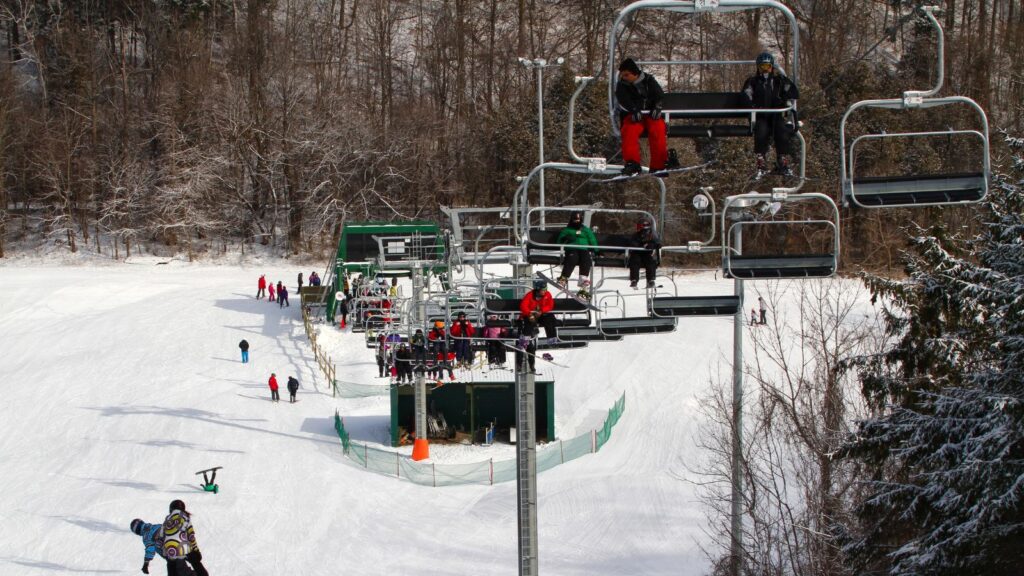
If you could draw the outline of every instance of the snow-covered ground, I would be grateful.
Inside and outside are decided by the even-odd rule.
[[[384,398],[333,399],[323,383],[303,331],[294,290],[296,268],[283,264],[272,267],[215,266],[174,262],[95,267],[18,265],[0,268],[5,297],[0,302],[0,370],[4,392],[0,405],[4,433],[0,439],[0,575],[138,573],[143,557],[142,541],[127,530],[131,518],[160,522],[171,499],[182,498],[191,511],[208,569],[221,575],[408,574],[516,574],[515,484],[431,488],[363,471],[344,457],[333,427],[333,412],[340,410],[357,440],[385,441],[388,404]],[[703,510],[695,496],[697,404],[712,374],[731,358],[732,324],[730,319],[697,318],[681,321],[676,333],[632,337],[555,355],[571,368],[548,367],[556,383],[556,434],[567,439],[597,426],[624,390],[627,410],[604,449],[539,475],[540,571],[558,575],[703,574],[709,566],[698,545],[705,543]],[[341,378],[373,384],[376,367],[360,333],[324,336]],[[293,289],[293,306],[284,309],[254,298],[258,274],[285,281]],[[730,293],[732,284],[704,274],[686,283],[684,293]],[[194,471],[221,465],[218,495],[201,492]],[[298,404],[289,404],[282,384],[292,374],[303,383]],[[265,382],[272,371],[281,379],[283,402],[271,404]],[[250,364],[240,364],[237,344],[243,337],[252,344]],[[437,460],[473,458],[464,451],[432,453]]]

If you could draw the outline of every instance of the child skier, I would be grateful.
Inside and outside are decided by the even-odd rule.
[[[452,326],[450,331],[454,344],[457,365],[462,368],[469,368],[472,364],[473,356],[471,340],[475,335],[476,330],[473,324],[468,321],[464,312],[459,312],[456,321]]]
[[[149,564],[157,554],[163,559],[163,533],[161,524],[150,524],[146,523],[140,519],[134,519],[130,524],[130,528],[133,533],[141,537],[145,549],[144,556],[144,561],[141,571],[146,574],[149,574]]]

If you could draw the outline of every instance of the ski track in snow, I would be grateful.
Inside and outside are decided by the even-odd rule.
[[[387,398],[333,399],[319,374],[300,321],[297,293],[290,309],[253,299],[259,274],[293,285],[297,268],[191,265],[174,261],[168,266],[1,266],[6,298],[0,300],[0,369],[6,389],[0,409],[6,432],[0,440],[0,459],[5,489],[0,492],[0,575],[136,574],[144,556],[140,539],[127,530],[132,517],[160,523],[172,498],[186,500],[206,563],[213,574],[250,575],[517,573],[515,482],[492,486],[426,487],[364,471],[345,459],[332,425],[335,408],[341,411],[355,439],[387,442]],[[683,319],[673,334],[628,337],[552,354],[571,368],[547,367],[555,377],[556,434],[566,439],[599,427],[613,403],[626,391],[626,411],[604,449],[539,475],[540,570],[561,575],[703,574],[709,567],[700,549],[705,521],[693,484],[679,478],[696,455],[697,402],[717,364],[731,360],[731,320]],[[361,335],[322,326],[321,342],[335,359],[341,380],[385,385]],[[436,462],[463,462],[514,457],[513,447],[431,447]],[[682,293],[731,293],[732,284],[701,274]],[[195,471],[219,465],[220,494],[203,493]],[[266,380],[275,371],[281,384],[282,402],[270,403]],[[290,405],[284,383],[291,374],[300,379],[299,402]],[[251,343],[249,365],[240,364],[237,344],[243,337]],[[151,569],[164,572],[159,557]]]

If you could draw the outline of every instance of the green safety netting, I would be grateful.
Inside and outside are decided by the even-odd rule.
[[[353,442],[346,431],[340,413],[335,413],[335,427],[343,446],[344,454],[359,466],[378,473],[403,478],[418,484],[432,486],[448,486],[474,484],[486,485],[516,480],[516,461],[512,459],[460,464],[441,464],[417,462],[397,452],[369,446],[365,443]],[[625,393],[608,412],[608,416],[600,429],[569,439],[555,441],[537,448],[537,471],[541,472],[599,450],[608,442],[613,428],[621,418],[625,405]]]
[[[382,396],[386,396],[390,394],[390,385],[375,385],[358,383],[339,380],[334,380],[335,395],[344,398],[360,398]]]

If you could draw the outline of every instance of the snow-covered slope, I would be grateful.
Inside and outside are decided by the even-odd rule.
[[[344,458],[331,424],[335,409],[371,430],[387,421],[384,399],[333,400],[321,381],[302,329],[297,303],[286,309],[254,299],[258,274],[293,285],[296,270],[174,264],[164,266],[0,267],[5,296],[0,302],[0,373],[2,379],[0,457],[3,482],[0,498],[0,575],[137,573],[144,557],[140,539],[127,530],[131,518],[161,521],[171,499],[183,498],[191,511],[207,565],[213,574],[243,575],[316,574],[516,574],[515,484],[427,488],[363,471]],[[556,355],[572,368],[551,367],[556,383],[556,433],[569,438],[596,426],[619,395],[626,391],[627,409],[604,450],[542,473],[539,480],[540,568],[546,574],[701,574],[708,566],[698,547],[704,522],[692,482],[697,402],[717,364],[731,358],[732,321],[723,319],[690,319],[671,334],[633,337]],[[342,378],[372,383],[376,367],[359,334],[328,338]],[[303,384],[298,404],[271,403],[265,382],[272,371],[282,381],[294,374]],[[221,465],[220,495],[200,492],[194,471]],[[732,284],[703,276],[687,284],[686,293],[729,293]],[[252,344],[250,364],[240,364],[237,343],[243,337]]]

